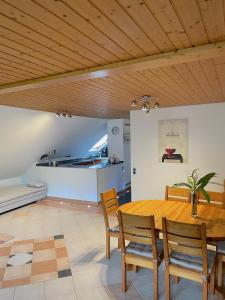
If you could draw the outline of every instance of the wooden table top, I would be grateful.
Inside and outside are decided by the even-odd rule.
[[[142,201],[136,201],[130,202],[124,205],[120,206],[119,210],[130,214],[143,215],[154,215],[155,219],[155,228],[161,230],[162,228],[162,223],[161,221],[162,217],[166,217],[171,220],[185,223],[194,224],[206,223],[207,231],[207,238],[215,240],[225,240],[225,209],[220,208],[207,205],[198,205],[198,217],[196,218],[191,217],[191,204],[176,201],[154,200],[144,200]]]

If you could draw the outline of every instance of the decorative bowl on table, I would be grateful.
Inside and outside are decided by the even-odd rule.
[[[167,148],[165,150],[168,156],[168,157],[172,157],[176,150],[177,149]]]

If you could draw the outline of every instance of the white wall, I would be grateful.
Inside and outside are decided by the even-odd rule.
[[[115,157],[120,159],[122,161],[124,160],[124,156],[123,139],[123,128],[124,120],[122,119],[112,119],[114,120],[109,120],[107,124],[108,138],[108,156],[110,157],[113,155],[115,155]],[[119,129],[119,130],[118,134],[113,134],[112,131],[113,127],[118,127]]]
[[[131,111],[131,167],[136,169],[137,174],[132,176],[132,200],[145,199],[160,199],[164,198],[164,190],[166,184],[170,185],[185,180],[187,173],[196,168],[199,168],[201,174],[214,171],[220,175],[216,181],[222,183],[225,176],[225,103],[215,104],[176,107],[154,110],[149,116],[140,111]],[[179,119],[188,118],[188,164],[174,163],[158,163],[158,120],[171,119]],[[209,185],[208,188],[215,191],[215,185]]]
[[[111,165],[108,167],[100,169],[97,170],[97,182],[98,186],[97,187],[99,201],[100,199],[100,193],[112,188],[113,187],[115,187],[118,192],[124,190],[126,187],[127,179],[127,175],[125,171],[125,164],[123,163],[119,164]]]
[[[125,119],[112,119],[114,120],[109,120],[107,124],[108,136],[108,155],[110,158],[113,154],[117,158],[118,158],[122,161],[124,161],[123,168],[124,166],[123,178],[121,179],[122,185],[125,181],[125,184],[130,184],[131,168],[130,147],[130,142],[124,142],[124,135],[129,136],[130,136],[130,126],[130,121]],[[112,128],[115,126],[119,128],[119,133],[115,135],[112,132]]]
[[[72,154],[79,157],[87,153],[90,147],[95,143],[107,132],[106,125],[107,120],[81,117],[73,117],[72,119],[56,118],[55,113],[42,112],[3,106],[0,106],[0,128],[1,132],[0,147],[0,180],[7,178],[20,176],[33,162],[39,159],[41,155],[55,149],[57,156]]]
[[[47,195],[49,196],[80,200],[92,201],[97,202],[97,178],[96,169],[82,168],[51,167],[40,167],[34,166],[30,167],[23,176],[23,181],[26,182],[39,181],[47,183]]]
[[[5,186],[18,185],[22,183],[22,178],[20,177],[12,177],[14,178],[9,178],[0,180],[0,186]]]

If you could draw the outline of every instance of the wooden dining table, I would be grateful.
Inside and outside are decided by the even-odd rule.
[[[154,215],[155,221],[155,228],[161,231],[162,227],[162,217],[165,217],[171,220],[191,224],[198,224],[205,223],[207,232],[207,239],[217,241],[221,240],[225,240],[225,209],[208,205],[199,204],[197,209],[198,213],[196,218],[191,216],[191,203],[184,203],[176,201],[156,200],[141,200],[139,201],[133,201],[123,205],[119,207],[120,211],[131,214],[147,216],[150,215]]]
[[[199,204],[197,208],[197,217],[191,217],[191,204],[177,201],[159,200],[140,200],[130,202],[119,207],[119,210],[126,213],[145,216],[154,215],[155,221],[155,228],[161,231],[162,229],[162,217],[166,217],[170,220],[191,224],[198,224],[205,223],[206,225],[207,237],[208,241],[216,241],[225,240],[225,209],[218,207],[207,205]],[[215,292],[217,296],[221,299],[225,299],[225,290],[215,286]]]

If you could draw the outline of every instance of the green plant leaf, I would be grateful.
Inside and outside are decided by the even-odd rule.
[[[214,172],[210,173],[209,173],[204,176],[198,180],[197,184],[198,188],[199,189],[203,189],[209,182],[214,176],[215,178],[216,173]]]
[[[199,191],[201,191],[208,203],[210,203],[211,199],[208,193],[204,188],[200,188]]]
[[[194,169],[192,172],[191,176],[195,182],[196,180],[197,182],[198,176],[198,170],[200,169]]]
[[[184,182],[180,183],[177,183],[172,186],[174,187],[178,187],[185,186],[191,189],[192,189],[192,186],[186,183],[182,183]]]

